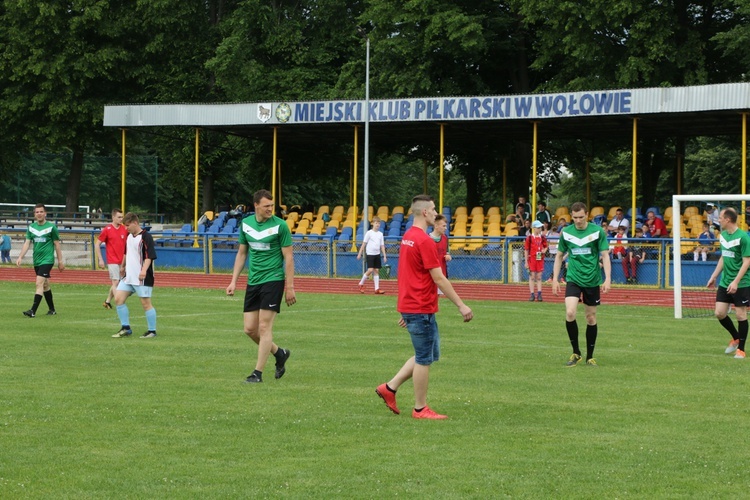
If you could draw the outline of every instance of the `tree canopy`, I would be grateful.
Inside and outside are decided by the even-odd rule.
[[[20,178],[32,178],[24,171],[50,172],[53,157],[57,192],[25,188],[23,202],[62,196],[69,209],[81,204],[97,204],[119,199],[119,183],[100,179],[101,160],[119,154],[119,132],[102,127],[103,105],[117,103],[227,102],[279,100],[360,99],[364,97],[365,37],[371,39],[371,98],[387,98],[447,95],[482,95],[706,84],[745,80],[749,69],[750,3],[746,0],[715,0],[667,2],[652,0],[432,0],[410,1],[380,0],[205,0],[197,3],[178,0],[35,0],[3,0],[0,7],[0,103],[0,197],[13,202],[22,195]],[[669,141],[644,138],[639,164],[643,205],[666,204],[675,187],[674,157],[684,155],[687,172],[682,187],[699,191],[736,191],[735,181],[717,178],[716,172],[739,157],[731,140],[675,138]],[[569,198],[582,197],[581,177],[588,157],[594,170],[595,204],[620,204],[623,190],[629,192],[629,147],[623,144],[546,143],[542,144],[539,194]],[[508,164],[508,179],[513,197],[528,193],[531,171],[530,143],[500,139],[451,145],[452,204],[501,204],[502,162]],[[270,186],[270,146],[214,131],[203,131],[201,158],[202,205],[205,210],[219,203],[246,203],[253,191]],[[131,131],[134,157],[157,158],[159,180],[147,166],[140,177],[146,182],[156,182],[160,210],[187,215],[192,204],[193,130]],[[351,145],[283,151],[283,191],[289,203],[348,203]],[[374,149],[371,154],[371,203],[397,205],[421,188],[424,169],[432,181],[437,177],[434,146],[415,143],[394,151]],[[569,172],[580,182],[558,183],[561,172]]]

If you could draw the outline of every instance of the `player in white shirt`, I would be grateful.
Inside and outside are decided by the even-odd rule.
[[[381,220],[377,217],[373,217],[372,222],[372,229],[368,230],[364,237],[363,241],[357,256],[358,261],[362,258],[363,251],[366,253],[367,270],[363,275],[358,285],[361,293],[364,293],[364,284],[368,277],[372,274],[375,290],[374,294],[384,294],[385,292],[379,289],[379,271],[381,267],[381,253],[382,255],[382,262],[387,262],[387,258],[384,243],[384,238],[383,233],[379,231]]]

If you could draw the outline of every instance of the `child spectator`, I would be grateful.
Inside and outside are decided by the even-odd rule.
[[[626,283],[633,284],[637,283],[637,266],[644,261],[646,257],[646,252],[644,248],[631,240],[631,244],[627,248],[627,252],[622,261],[623,273],[626,279]],[[636,228],[635,233],[635,238],[643,238],[643,230],[640,228]]]
[[[610,251],[612,259],[622,259],[626,257],[627,252],[626,247],[628,242],[626,234],[625,235],[626,227],[624,226],[620,226],[617,228],[617,232],[613,239],[610,243]]]
[[[698,237],[699,243],[693,252],[694,256],[694,261],[698,261],[699,253],[703,262],[707,261],[707,253],[712,251],[715,238],[713,231],[709,227],[709,223],[703,223],[701,233]]]
[[[548,249],[547,239],[541,232],[543,226],[542,222],[535,220],[532,225],[532,232],[526,238],[524,245],[524,258],[529,276],[529,284],[530,296],[529,301],[533,302],[535,300],[534,289],[534,284],[537,284],[537,290],[536,300],[542,303],[542,274],[544,266],[544,256]]]
[[[10,255],[11,249],[11,238],[9,234],[0,235],[0,251],[3,265],[5,263],[11,263]]]

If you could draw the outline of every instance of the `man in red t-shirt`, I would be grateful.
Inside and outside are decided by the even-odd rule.
[[[665,224],[661,218],[656,217],[654,211],[649,211],[647,214],[647,219],[646,224],[648,225],[650,232],[652,238],[663,237],[668,237],[667,231],[668,232]]]
[[[448,279],[443,274],[435,243],[426,232],[428,225],[434,225],[436,214],[434,202],[428,195],[417,195],[412,201],[413,225],[403,236],[400,248],[398,270],[398,297],[397,308],[401,315],[399,325],[408,329],[415,353],[389,382],[376,387],[376,393],[383,399],[390,410],[399,415],[395,394],[399,386],[412,377],[414,384],[415,407],[412,413],[413,418],[432,419],[444,419],[448,416],[438,414],[427,406],[427,393],[430,365],[439,359],[440,351],[440,340],[435,315],[438,310],[438,287],[458,308],[466,323],[473,318],[473,312],[457,295]]]
[[[123,218],[123,212],[118,208],[112,209],[112,223],[103,228],[98,238],[99,242],[105,244],[106,248],[106,259],[111,285],[103,305],[107,309],[112,309],[111,300],[114,297],[117,286],[121,278],[121,262],[122,264],[128,233],[126,227],[122,224]],[[103,269],[105,266],[101,251],[96,251],[99,267]]]

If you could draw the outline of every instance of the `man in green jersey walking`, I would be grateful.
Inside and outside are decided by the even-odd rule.
[[[280,304],[284,295],[287,307],[297,303],[294,288],[294,263],[291,233],[285,221],[274,215],[274,203],[271,192],[264,190],[260,190],[254,194],[255,213],[242,220],[240,229],[238,250],[234,265],[232,279],[226,290],[227,295],[233,295],[241,272],[247,261],[248,265],[248,281],[244,304],[244,331],[258,346],[258,355],[254,372],[245,379],[249,383],[262,383],[262,374],[269,355],[274,354],[276,361],[275,379],[281,378],[285,372],[285,364],[290,355],[290,351],[279,347],[274,343],[272,330],[274,319],[280,311]]]
[[[719,238],[721,253],[721,257],[707,284],[708,288],[716,283],[717,278],[721,273],[721,279],[717,290],[715,308],[715,316],[723,327],[731,334],[732,339],[724,352],[728,354],[736,351],[734,358],[745,359],[745,345],[748,333],[747,307],[750,302],[750,276],[746,273],[750,265],[750,236],[737,226],[738,213],[733,208],[726,208],[721,213],[719,220],[722,231]],[[728,314],[730,304],[734,304],[738,324],[736,328]]]
[[[586,205],[577,201],[571,207],[571,215],[574,224],[565,227],[561,232],[554,264],[553,279],[553,295],[559,295],[560,284],[558,280],[565,254],[568,254],[567,282],[565,294],[566,318],[566,329],[574,352],[567,363],[569,367],[576,366],[582,359],[578,338],[578,325],[576,321],[577,308],[580,297],[582,297],[587,326],[586,331],[586,341],[587,345],[586,364],[590,366],[598,365],[593,357],[598,331],[596,316],[596,308],[600,303],[600,292],[608,293],[611,285],[611,264],[609,256],[609,246],[606,233],[602,227],[589,223]],[[605,276],[603,284],[601,273],[602,268]],[[600,269],[600,258],[602,265]]]
[[[42,204],[36,204],[34,210],[35,221],[29,224],[26,233],[26,238],[16,263],[20,267],[23,259],[33,240],[33,263],[36,276],[36,288],[32,308],[22,313],[27,317],[34,318],[43,296],[49,308],[48,315],[55,315],[56,311],[54,306],[53,297],[49,283],[50,273],[55,261],[55,254],[57,255],[58,269],[62,272],[65,267],[63,262],[59,232],[55,224],[50,222],[46,221],[46,207]]]

